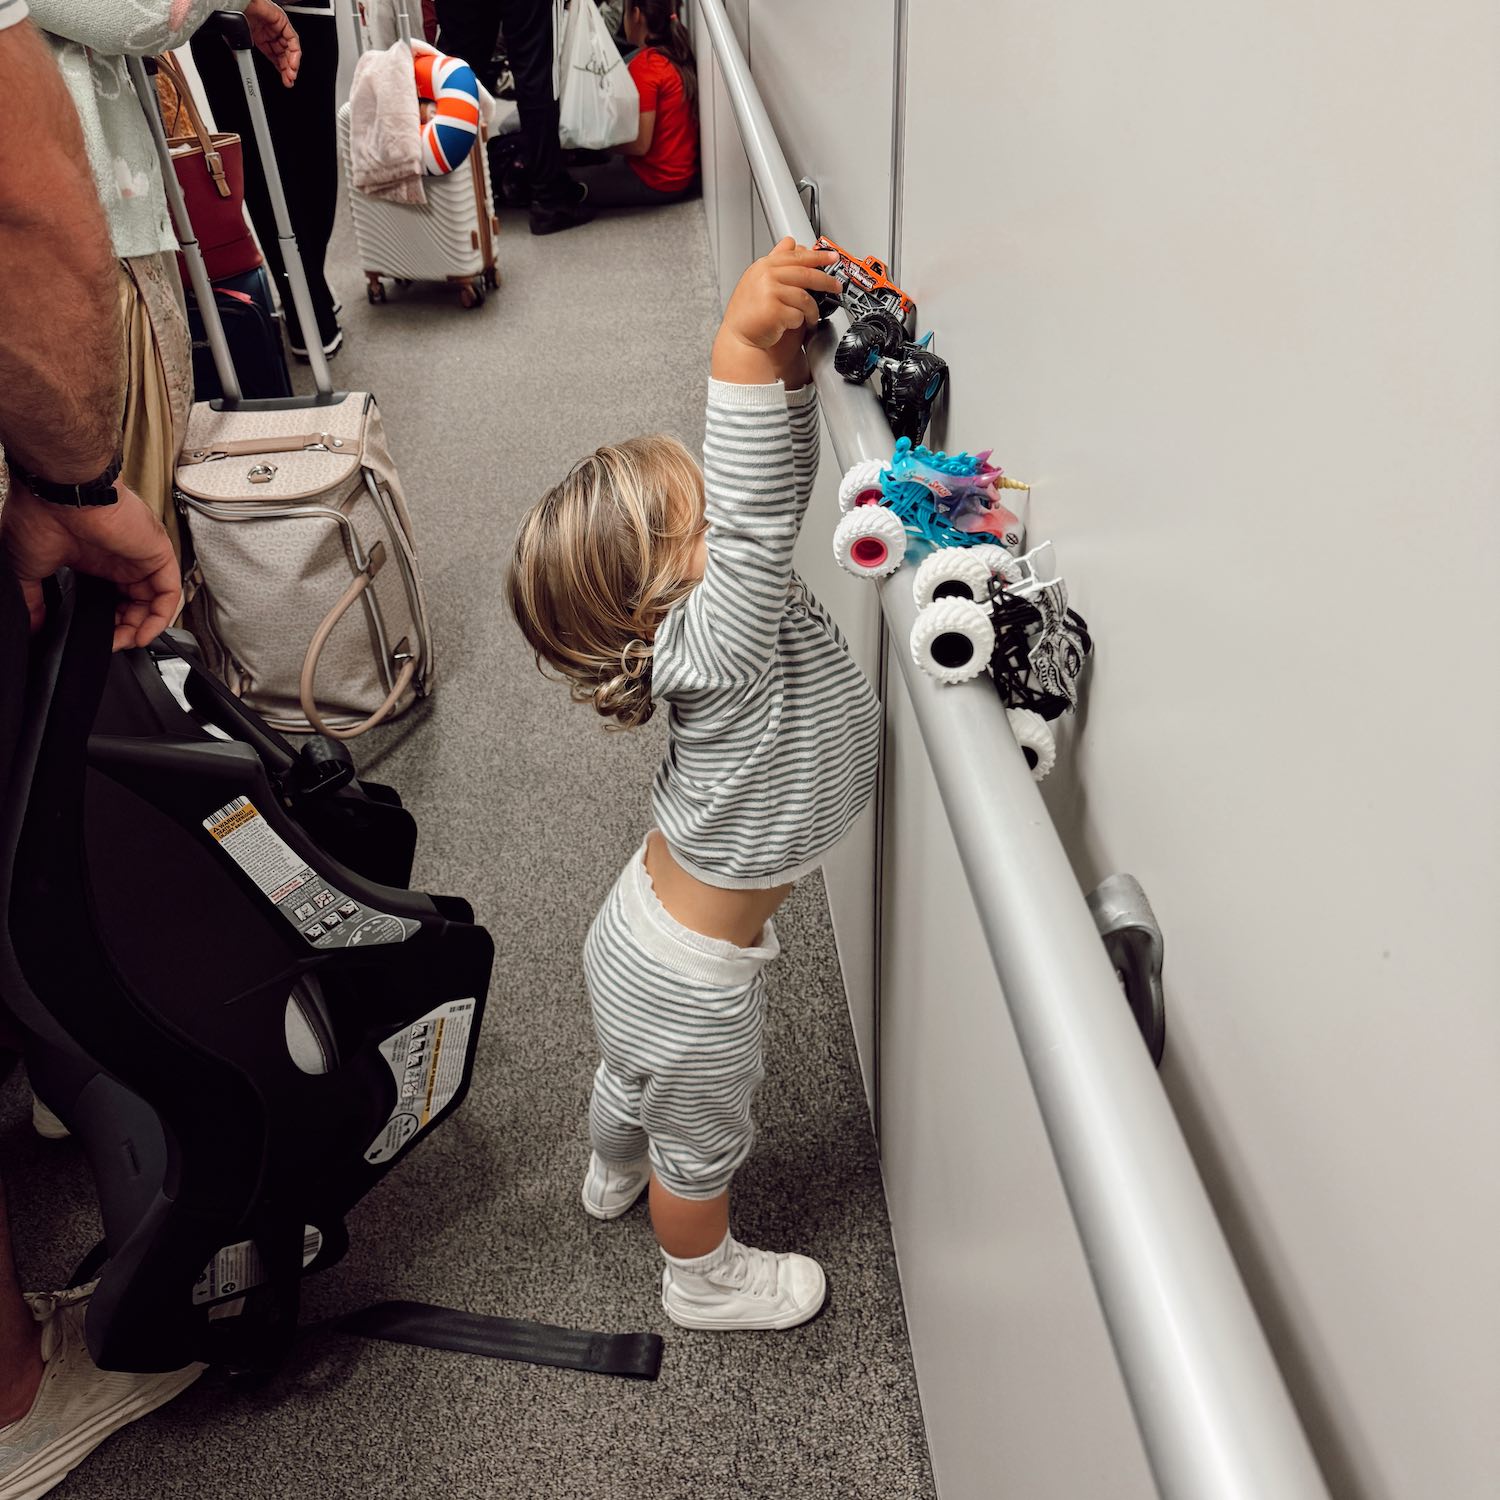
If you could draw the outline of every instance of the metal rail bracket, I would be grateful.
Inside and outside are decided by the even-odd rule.
[[[1086,900],[1154,1064],[1160,1067],[1166,1040],[1165,1006],[1162,979],[1164,939],[1146,894],[1136,878],[1126,873],[1107,876]]]
[[[796,186],[799,197],[804,193],[808,194],[807,214],[815,237],[822,235],[819,188],[817,182],[809,177],[804,176],[797,181]]]

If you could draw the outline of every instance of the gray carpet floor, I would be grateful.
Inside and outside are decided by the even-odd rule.
[[[651,1385],[317,1334],[268,1387],[243,1392],[211,1374],[167,1408],[116,1436],[56,1492],[61,1498],[422,1495],[687,1500],[929,1496],[933,1494],[882,1189],[820,880],[807,880],[778,919],[785,954],[770,974],[769,1074],[758,1101],[758,1149],[735,1183],[734,1227],[747,1243],[814,1253],[830,1275],[830,1307],[808,1328],[783,1334],[713,1335],[674,1329],[658,1305],[659,1262],[643,1205],[612,1225],[586,1218],[576,1198],[587,1155],[585,1108],[594,1055],[579,955],[588,921],[644,830],[661,726],[615,735],[536,672],[503,603],[502,576],[519,514],[580,455],[603,442],[658,429],[700,446],[707,352],[717,316],[702,206],[694,201],[536,240],[509,214],[497,248],[504,283],[481,310],[463,312],[442,288],[414,288],[372,308],[343,226],[328,265],[349,336],[334,368],[339,385],[377,393],[413,508],[440,658],[437,694],[419,714],[357,745],[360,769],[399,788],[422,828],[416,884],[469,898],[496,938],[497,964],[473,1090],[465,1107],[356,1209],[349,1257],[305,1286],[308,1321],[395,1296],[591,1328],[656,1330],[667,1337],[661,1380]],[[29,1286],[57,1285],[98,1234],[90,1181],[75,1147],[42,1143],[29,1130],[23,1081],[13,1074],[0,1093],[0,1140],[22,1275]]]

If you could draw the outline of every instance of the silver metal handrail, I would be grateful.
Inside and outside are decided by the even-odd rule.
[[[1325,1485],[1186,1143],[1130,1013],[1059,838],[1007,723],[998,695],[982,683],[948,688],[919,671],[904,648],[916,612],[908,576],[899,573],[881,586],[880,602],[1063,1182],[1156,1483],[1166,1500],[1327,1500]],[[718,61],[772,236],[812,242],[811,225],[721,0],[697,0],[704,30]],[[832,347],[847,321],[839,312],[808,346],[822,408],[840,465],[891,456],[892,436],[869,390],[842,382],[832,367]]]

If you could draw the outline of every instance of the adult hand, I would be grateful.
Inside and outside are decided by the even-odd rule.
[[[298,35],[282,8],[271,0],[249,0],[244,15],[249,26],[253,44],[276,68],[284,86],[290,88],[295,82],[300,65],[301,47]]]
[[[162,524],[135,493],[118,481],[115,487],[119,497],[113,506],[76,509],[41,501],[13,476],[9,496],[0,510],[0,547],[20,583],[33,630],[40,628],[45,616],[41,583],[65,566],[114,582],[119,590],[113,650],[148,645],[175,619],[182,602],[182,573]]]

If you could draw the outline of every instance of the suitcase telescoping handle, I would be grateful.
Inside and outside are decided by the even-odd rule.
[[[175,173],[159,110],[155,106],[155,92],[141,57],[130,57],[127,61],[135,89],[157,149],[170,215],[187,268],[195,300],[201,312],[209,347],[225,400],[238,405],[242,396],[200,247],[186,209],[185,199]]]
[[[322,350],[318,322],[283,188],[267,116],[253,60],[251,29],[242,13],[235,11],[219,11],[214,14],[222,36],[234,53],[255,133],[256,143],[272,206],[280,247],[317,390],[324,397],[334,392],[328,364]]]
[[[334,392],[328,364],[322,350],[317,320],[282,185],[278,164],[251,52],[252,42],[248,23],[240,13],[223,11],[214,14],[222,35],[234,53],[246,99],[276,224],[278,240],[319,398],[333,400]],[[171,161],[153,89],[140,59],[130,59],[131,73],[157,147],[173,219],[225,396],[232,403],[242,398],[219,314]]]
[[[364,0],[349,0],[353,21],[356,55],[362,55],[365,49],[367,37],[365,23]],[[395,0],[394,7],[400,38],[410,47],[413,40],[413,34],[406,0]]]

